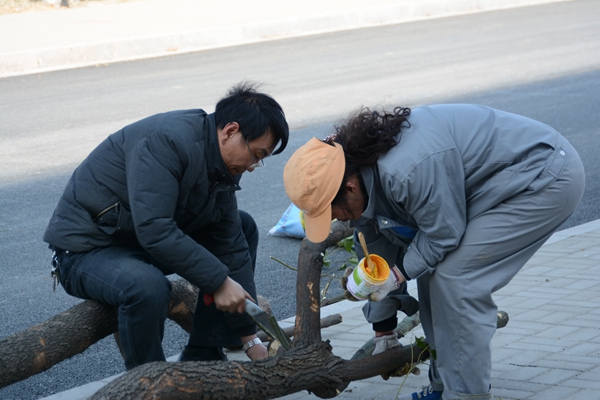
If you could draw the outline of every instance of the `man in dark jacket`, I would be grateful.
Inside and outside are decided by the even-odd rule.
[[[238,209],[235,193],[242,173],[262,166],[264,157],[282,152],[287,145],[289,130],[282,108],[273,98],[257,91],[251,84],[243,83],[232,88],[226,97],[219,101],[214,114],[208,114],[200,109],[174,111],[152,116],[125,127],[104,140],[73,173],[47,227],[44,238],[50,245],[60,281],[67,293],[83,299],[92,299],[118,307],[118,322],[121,345],[127,369],[149,362],[166,360],[161,345],[171,288],[167,275],[175,273],[199,287],[202,293],[214,294],[214,305],[206,306],[202,300],[198,302],[190,338],[179,360],[227,360],[221,346],[241,341],[248,357],[253,360],[265,358],[268,352],[256,336],[256,327],[251,318],[243,314],[245,298],[256,299],[254,272],[258,235],[256,224],[250,215]]]

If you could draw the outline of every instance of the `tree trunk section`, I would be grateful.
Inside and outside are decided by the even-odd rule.
[[[95,343],[114,333],[118,346],[117,308],[104,305],[92,300],[87,300],[33,327],[0,340],[0,388],[7,386],[49,369],[58,363],[82,352]],[[192,327],[192,322],[197,300],[198,290],[195,286],[184,280],[172,281],[173,288],[167,316],[189,333]],[[341,315],[335,314],[321,321],[322,328],[341,323]],[[264,308],[270,307],[265,299],[259,296],[259,305]],[[257,335],[264,341],[268,341],[268,336],[260,330]],[[283,329],[289,335],[293,334],[295,328]]]
[[[332,223],[332,231],[325,242],[316,244],[311,242],[307,239],[303,239],[299,253],[298,264],[296,294],[296,319],[294,337],[294,346],[298,347],[312,344],[321,341],[321,333],[319,328],[320,314],[320,280],[323,263],[323,254],[327,248],[333,246],[341,240],[351,235],[354,230],[341,223]]]
[[[333,355],[329,343],[319,342],[314,344],[289,350],[282,355],[255,362],[204,362],[152,363],[143,365],[130,371],[121,377],[111,382],[93,396],[91,400],[191,399],[229,400],[234,399],[272,399],[300,391],[307,390],[315,393],[328,392],[332,398],[338,394],[336,387],[342,383],[366,378],[405,366],[418,361],[418,357],[427,358],[429,354],[413,346],[399,348],[371,357],[356,361],[347,361]]]
[[[23,331],[0,340],[0,388],[7,386],[41,372],[64,360],[81,353],[93,344],[109,335],[117,332],[117,308],[106,306],[91,299],[80,303],[66,311],[51,318],[44,322]],[[192,321],[197,299],[197,289],[185,280],[173,281],[173,288],[167,317],[177,322],[187,332],[191,331]]]
[[[155,363],[140,366],[110,383],[94,395],[93,399],[233,399],[250,398],[271,399],[307,389],[322,398],[331,398],[340,394],[338,387],[353,380],[361,379],[396,370],[403,366],[407,372],[410,365],[428,357],[428,353],[413,346],[395,349],[373,357],[347,361],[333,355],[329,344],[322,342],[320,331],[320,281],[323,254],[327,248],[352,234],[352,230],[341,224],[334,224],[330,235],[324,243],[316,244],[304,239],[301,245],[298,264],[297,293],[297,312],[292,349],[273,357],[254,363],[229,362]]]
[[[53,317],[46,321],[26,330],[3,339],[0,342],[0,388],[24,379],[32,375],[39,373],[64,360],[82,352],[96,342],[116,331],[116,307],[106,307],[94,301],[85,301],[60,314]]]

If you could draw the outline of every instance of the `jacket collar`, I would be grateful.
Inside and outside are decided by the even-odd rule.
[[[214,113],[207,115],[205,119],[205,132],[208,132],[206,139],[206,152],[205,157],[207,161],[207,167],[209,179],[213,182],[233,184],[237,185],[241,179],[241,174],[233,176],[230,174],[222,158],[218,141],[217,130]]]
[[[375,216],[376,212],[376,201],[377,197],[376,188],[376,167],[368,167],[366,168],[361,168],[361,175],[365,187],[368,192],[368,203],[366,209],[362,214],[360,218],[371,219]]]
[[[373,219],[376,214],[376,195],[377,197],[375,181],[377,173],[376,171],[376,167],[365,167],[360,169],[360,173],[365,187],[368,193],[368,201],[367,206],[365,210],[361,215],[359,219],[355,221],[350,221],[349,226],[358,226],[366,224],[367,221]]]
[[[375,220],[380,228],[392,228],[398,226],[408,227],[414,230],[418,229],[416,222],[399,204],[389,203],[381,185],[379,171],[377,166],[361,168],[361,174],[364,185],[369,194],[367,207],[357,222],[355,220],[355,226],[364,225],[370,220]],[[408,237],[405,234],[400,236]]]

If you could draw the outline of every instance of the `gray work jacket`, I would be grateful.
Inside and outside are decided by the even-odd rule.
[[[526,190],[533,181],[542,187],[553,182],[564,167],[564,163],[551,163],[566,139],[549,126],[528,118],[483,106],[450,104],[421,107],[413,110],[408,119],[411,126],[402,130],[399,143],[379,159],[375,167],[361,168],[361,175],[369,196],[367,208],[355,225],[358,231],[364,231],[371,252],[387,257],[388,262],[397,262],[409,279],[432,272],[445,255],[458,247],[468,221],[513,196]]]

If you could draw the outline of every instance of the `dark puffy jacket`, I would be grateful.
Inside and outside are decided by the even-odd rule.
[[[85,252],[94,248],[121,245],[140,245],[162,265],[209,293],[213,293],[229,275],[241,284],[254,298],[255,292],[252,268],[247,243],[242,231],[235,193],[239,188],[239,176],[231,177],[221,157],[213,114],[207,115],[202,109],[167,112],[149,117],[125,127],[107,138],[91,153],[73,173],[44,234],[44,240],[54,247],[75,252]]]

